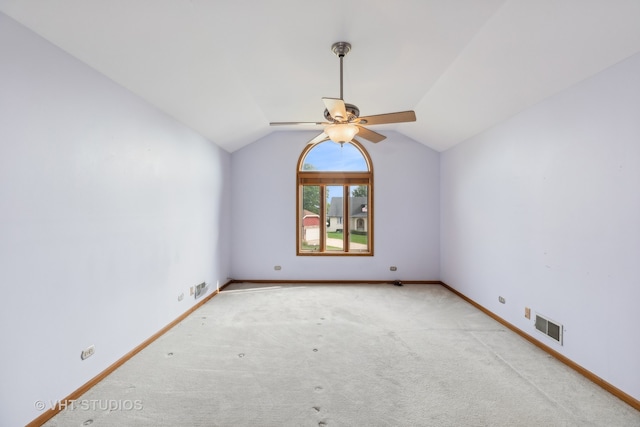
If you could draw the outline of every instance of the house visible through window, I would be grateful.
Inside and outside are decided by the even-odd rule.
[[[297,255],[373,255],[373,174],[371,162],[364,148],[359,143],[353,142],[340,145],[330,141],[307,146],[300,156],[297,173]]]

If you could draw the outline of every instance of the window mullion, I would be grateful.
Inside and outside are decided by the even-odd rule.
[[[326,185],[319,185],[320,191],[320,222],[319,226],[320,242],[320,252],[323,253],[326,251],[326,220],[327,216],[326,207]]]
[[[349,186],[345,185],[343,188],[343,247],[345,252],[349,252],[350,230],[350,210],[349,212],[350,204],[350,195]]]

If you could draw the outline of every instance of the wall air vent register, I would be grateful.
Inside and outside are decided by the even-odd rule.
[[[563,326],[558,323],[536,313],[535,324],[536,329],[559,343],[561,346],[562,344]]]

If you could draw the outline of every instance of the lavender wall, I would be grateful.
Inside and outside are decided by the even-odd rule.
[[[439,176],[438,153],[398,133],[386,131],[387,139],[379,144],[364,143],[373,163],[374,175],[374,257],[322,257],[296,256],[296,168],[298,159],[306,144],[317,132],[276,132],[232,154],[232,233],[234,237],[232,245],[232,277],[244,279],[303,280],[439,280],[439,211],[438,206]],[[399,267],[395,273],[388,270],[391,265]],[[281,265],[283,270],[275,271],[274,265]]]
[[[0,425],[23,425],[40,415],[35,401],[51,402],[68,395],[198,302],[189,296],[189,287],[206,280],[215,289],[217,282],[223,284],[229,274],[229,199],[230,155],[0,13],[0,282],[2,286],[2,308],[0,312],[0,330],[3,352],[0,368]],[[80,360],[81,351],[93,343],[97,353],[84,361]]]
[[[553,97],[441,155],[441,262],[442,280],[508,321],[634,397],[640,400],[640,335],[638,331],[640,315],[637,305],[640,298],[640,141],[640,54],[635,56]],[[533,321],[524,317],[525,306],[564,325],[564,345],[560,346],[534,329]],[[506,304],[499,304],[498,296],[506,297]]]

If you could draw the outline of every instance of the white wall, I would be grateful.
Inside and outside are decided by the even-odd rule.
[[[2,356],[0,366],[0,425],[23,425],[40,415],[34,402],[62,399],[198,302],[188,295],[189,287],[204,281],[223,284],[228,275],[230,155],[6,17],[0,13],[0,280],[1,284],[0,333]],[[94,343],[97,353],[85,361],[80,360],[81,350]],[[186,295],[180,303],[177,298],[182,291]]]
[[[392,131],[383,131],[389,137],[379,144],[363,143],[372,160],[374,171],[374,257],[296,256],[296,168],[298,159],[306,144],[318,132],[276,132],[232,154],[232,236],[232,277],[239,279],[306,280],[439,280],[439,155],[434,151],[410,139]],[[388,271],[393,264],[399,268],[397,272]],[[283,270],[275,271],[274,265],[281,265]]]
[[[634,397],[640,400],[640,332],[640,311],[637,306],[640,297],[640,68],[639,54],[551,98],[477,137],[442,154],[441,159],[441,238],[442,280],[508,321]],[[525,306],[565,325],[563,347],[535,331],[532,321],[523,318]],[[506,298],[506,305],[498,304],[498,295]]]

